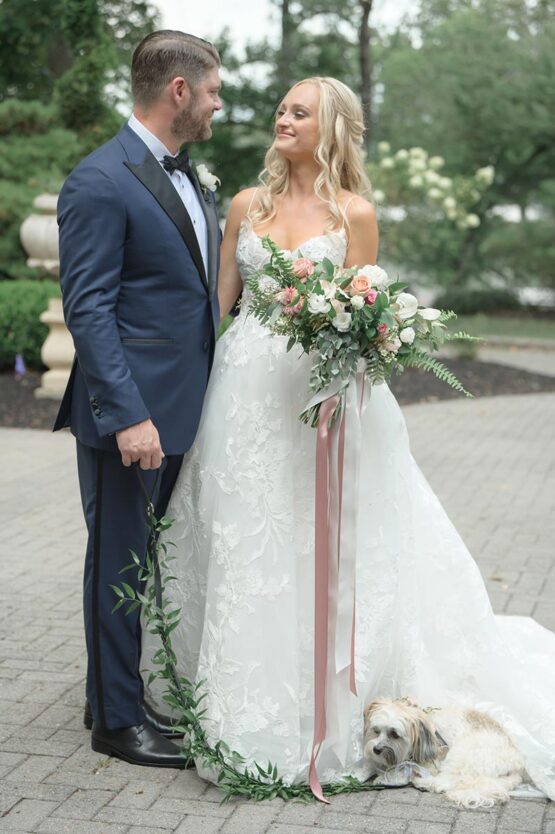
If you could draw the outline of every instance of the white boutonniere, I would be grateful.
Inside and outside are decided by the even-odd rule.
[[[196,170],[199,182],[205,194],[207,190],[214,192],[221,183],[221,181],[218,177],[211,173],[205,164],[200,164],[196,166]]]

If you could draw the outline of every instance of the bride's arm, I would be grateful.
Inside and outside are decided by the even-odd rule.
[[[348,210],[349,227],[348,232],[348,245],[345,263],[345,267],[360,266],[368,264],[372,265],[376,263],[379,238],[375,207],[361,197],[354,198]]]
[[[221,246],[220,269],[218,280],[218,295],[221,319],[225,318],[234,306],[242,290],[242,281],[236,259],[236,251],[240,225],[248,210],[255,189],[247,189],[238,193],[231,202],[226,220],[225,231]]]

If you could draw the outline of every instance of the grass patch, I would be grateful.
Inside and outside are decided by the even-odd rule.
[[[465,316],[461,315],[449,325],[452,330],[464,330],[473,335],[486,338],[490,336],[498,336],[537,339],[548,339],[555,340],[555,319],[539,318],[523,315],[499,316],[493,316],[482,314]]]

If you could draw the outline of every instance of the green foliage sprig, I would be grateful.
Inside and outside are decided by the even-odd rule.
[[[162,699],[179,715],[174,728],[185,733],[183,756],[189,760],[201,760],[202,766],[217,774],[217,785],[222,793],[222,804],[237,796],[256,801],[270,800],[278,797],[286,800],[295,799],[307,802],[314,798],[308,785],[287,785],[279,775],[276,765],[269,762],[265,765],[254,762],[254,767],[248,768],[242,755],[230,749],[223,739],[211,744],[204,728],[202,703],[206,695],[203,691],[203,681],[194,683],[178,672],[176,655],[172,645],[171,634],[180,623],[180,609],[164,598],[166,583],[176,579],[171,574],[169,564],[172,558],[169,551],[175,545],[167,540],[165,535],[171,528],[173,521],[166,517],[156,519],[153,506],[149,502],[147,509],[149,545],[143,562],[135,552],[131,550],[132,562],[119,573],[136,570],[142,590],[137,591],[127,582],[111,586],[116,596],[113,613],[126,605],[125,616],[141,607],[146,629],[160,639],[160,645],[151,660],[156,669],[149,673],[148,685],[157,679],[163,681],[165,688]],[[374,790],[382,790],[384,786],[358,780],[347,776],[342,782],[322,786],[325,796]],[[158,592],[156,577],[158,572]]]

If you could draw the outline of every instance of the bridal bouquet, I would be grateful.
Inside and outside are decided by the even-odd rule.
[[[384,270],[376,265],[347,268],[337,266],[327,259],[315,262],[302,256],[292,261],[268,237],[262,243],[270,254],[270,260],[263,270],[252,275],[247,282],[251,295],[249,311],[275,334],[289,337],[287,350],[298,344],[314,358],[309,386],[315,396],[301,415],[301,420],[317,426],[322,392],[340,395],[352,379],[361,374],[374,384],[389,380],[394,372],[401,372],[406,367],[418,367],[431,372],[455,389],[471,397],[455,376],[442,364],[430,356],[430,351],[436,350],[446,341],[475,339],[464,332],[449,333],[445,323],[456,316],[453,312],[419,306],[417,298],[406,291],[408,284],[392,281]]]

